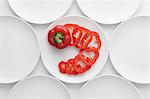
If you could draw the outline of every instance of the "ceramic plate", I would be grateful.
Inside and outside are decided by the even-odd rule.
[[[138,8],[140,4],[141,0],[77,0],[80,7],[86,15],[100,23],[107,24],[113,24],[118,23],[124,20],[134,14],[134,13]]]
[[[79,83],[84,82],[92,78],[98,74],[102,69],[103,68],[108,56],[108,52],[106,40],[104,33],[100,26],[93,21],[87,18],[79,16],[68,16],[70,17],[66,17],[58,19],[58,20],[51,24],[45,32],[42,38],[40,43],[41,51],[41,56],[44,63],[47,69],[52,75],[65,82],[72,83]],[[63,60],[66,61],[69,59],[74,58],[79,52],[79,50],[77,48],[73,47],[68,47],[64,49],[57,49],[49,44],[47,39],[48,31],[54,27],[54,26],[59,25],[63,25],[68,23],[72,23],[80,25],[78,26],[83,26],[88,29],[91,30],[98,32],[100,36],[102,42],[102,46],[100,51],[100,55],[97,61],[92,68],[88,71],[81,75],[72,76],[70,75],[60,73],[58,67],[58,63]]]
[[[7,98],[8,99],[71,99],[68,89],[65,86],[65,85],[56,79],[52,77],[45,75],[34,75],[29,77],[28,77],[16,84],[11,90]]]
[[[149,51],[150,47],[149,43],[150,45],[150,17],[146,16],[139,16],[137,17],[136,17],[129,19],[123,23],[118,26],[115,30],[111,39],[110,44],[110,56],[112,63],[116,69],[121,75],[134,82],[139,83],[150,83],[150,63],[149,65],[150,57],[150,53]]]
[[[10,83],[15,82],[21,79],[31,73],[38,61],[40,54],[40,52],[37,38],[36,38],[34,29],[27,23],[21,19],[13,16],[0,16],[0,83]]]
[[[104,76],[100,76],[88,82],[82,87],[81,88],[78,93],[76,97],[76,99],[141,99],[137,90],[132,83],[131,83],[125,79],[119,76],[113,75],[102,75]]]
[[[29,22],[38,24],[42,24],[49,23],[62,16],[65,14],[71,5],[73,0],[8,0],[10,6],[17,15]]]

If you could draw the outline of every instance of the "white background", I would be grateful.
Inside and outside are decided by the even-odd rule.
[[[134,16],[143,15],[150,15],[150,0],[143,0],[141,5],[137,12],[136,12]],[[134,84],[138,89],[142,98],[143,99],[150,99],[150,84],[145,85],[135,84],[134,82]],[[0,0],[0,15],[15,15],[8,5],[7,0]],[[6,97],[9,91],[15,84],[7,84],[9,85],[0,84],[0,99],[6,99]],[[74,1],[70,9],[66,14],[66,16],[69,15],[83,15],[83,14],[79,8],[76,2],[77,1]],[[111,63],[109,57],[108,60],[106,64],[104,69],[103,70],[100,74],[118,74],[114,69]],[[40,73],[48,74],[50,75],[45,68],[40,58],[36,68],[32,73],[33,74],[42,74]],[[108,41],[110,37],[112,32],[118,24],[112,25],[104,25],[100,24],[100,25],[104,30],[107,36]],[[37,36],[40,37],[44,32],[49,25],[50,24],[40,25],[30,24],[36,29],[37,33]],[[71,92],[72,96],[74,96],[74,95],[84,83],[80,84],[69,84],[65,83],[65,84],[69,89]]]

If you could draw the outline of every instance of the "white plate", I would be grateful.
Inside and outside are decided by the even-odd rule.
[[[35,76],[31,76],[26,78],[15,85],[11,90],[7,98],[8,99],[71,99],[71,97],[68,90],[63,83],[62,83],[56,79],[47,75],[33,75]]]
[[[80,7],[86,15],[100,23],[107,24],[113,24],[118,23],[124,20],[134,14],[134,13],[138,8],[140,4],[141,0],[77,0]]]
[[[100,76],[88,82],[82,87],[81,88],[78,93],[76,97],[76,99],[141,99],[141,98],[137,90],[134,85],[125,79],[119,76],[113,75],[102,75],[104,76]]]
[[[150,63],[149,65],[150,57],[150,17],[146,16],[139,16],[130,19],[119,25],[115,30],[111,39],[110,44],[110,56],[112,63],[116,69],[121,75],[134,82],[139,83],[150,83]]]
[[[102,69],[103,68],[108,56],[108,51],[107,47],[106,40],[103,30],[93,21],[87,18],[79,16],[68,16],[70,17],[66,17],[58,19],[58,20],[51,24],[45,32],[42,38],[40,43],[41,51],[41,56],[44,63],[47,69],[52,75],[65,82],[72,83],[79,83],[84,82],[97,75]],[[74,76],[72,76],[60,73],[58,67],[58,63],[63,60],[66,61],[69,59],[74,58],[78,53],[78,49],[74,47],[68,47],[64,49],[60,50],[61,49],[57,49],[49,44],[47,40],[47,35],[49,30],[53,28],[54,26],[59,25],[63,25],[68,23],[72,23],[77,24],[80,26],[84,26],[84,27],[94,31],[98,32],[101,38],[102,42],[102,46],[100,51],[100,55],[97,61],[93,67],[87,72],[82,75]]]
[[[10,83],[15,82],[21,79],[31,73],[38,61],[40,54],[40,52],[37,38],[36,38],[34,29],[27,23],[21,19],[13,16],[0,16],[0,83]]]
[[[49,23],[62,16],[65,14],[71,5],[73,0],[8,0],[10,6],[17,15],[29,22],[38,24],[42,24]]]

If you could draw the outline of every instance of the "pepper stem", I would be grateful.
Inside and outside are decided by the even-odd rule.
[[[53,39],[56,44],[58,44],[62,43],[63,39],[64,41],[64,36],[61,32],[57,32],[53,35]]]

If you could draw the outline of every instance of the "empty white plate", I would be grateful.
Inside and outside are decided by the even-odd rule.
[[[121,77],[114,75],[102,75],[104,76],[100,76],[88,82],[82,87],[81,88],[78,93],[76,97],[76,99],[141,99],[141,98],[137,90],[134,85],[125,79]]]
[[[16,84],[11,90],[7,98],[8,99],[71,99],[71,97],[68,90],[63,83],[62,83],[56,79],[47,75],[34,75],[29,77],[28,77]]]
[[[136,17],[129,19],[121,24],[116,28],[110,41],[110,56],[112,63],[116,69],[121,75],[134,82],[139,83],[150,83],[150,43],[150,16],[139,16],[137,17]]]
[[[118,23],[124,20],[132,15],[138,8],[140,4],[141,0],[77,0],[80,7],[86,15],[98,22],[100,23],[107,24],[113,24]]]
[[[10,6],[17,15],[29,22],[38,24],[42,24],[49,23],[62,16],[65,14],[71,5],[73,0],[8,0]]]
[[[61,18],[57,20],[49,26],[47,30],[45,32],[42,38],[40,43],[41,51],[41,55],[43,62],[45,65],[47,69],[52,75],[65,82],[72,83],[79,83],[84,82],[92,78],[98,74],[101,71],[105,64],[108,56],[108,51],[106,39],[103,31],[100,26],[93,21],[85,17],[77,16],[71,16],[67,17]],[[54,27],[54,26],[59,25],[63,25],[68,23],[77,24],[80,26],[82,26],[90,30],[98,32],[100,36],[102,43],[101,50],[99,51],[100,53],[100,55],[98,59],[91,69],[90,70],[86,72],[81,75],[76,75],[74,76],[60,73],[58,67],[59,62],[63,61],[67,61],[68,59],[75,58],[76,55],[79,54],[79,49],[75,48],[77,47],[72,47],[68,46],[67,48],[63,49],[57,49],[49,44],[47,39],[48,31]]]
[[[21,19],[13,16],[0,16],[0,83],[10,83],[15,82],[21,79],[31,73],[38,61],[40,54],[39,46],[38,41],[36,37],[34,29],[27,23]]]

